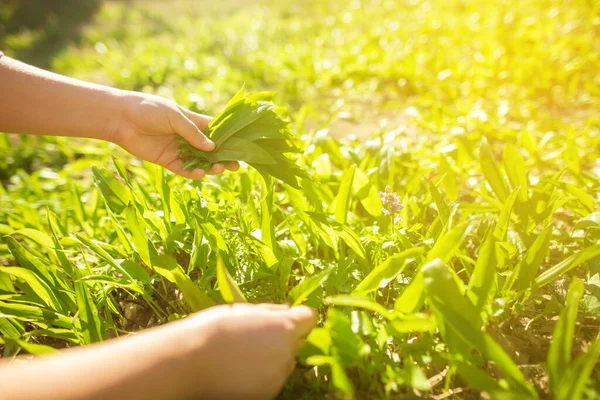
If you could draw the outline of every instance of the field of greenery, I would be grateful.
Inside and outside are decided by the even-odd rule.
[[[216,116],[244,83],[247,92],[274,91],[276,103],[285,107],[300,152],[293,161],[307,172],[299,189],[262,175],[245,163],[239,171],[192,182],[134,158],[112,145],[93,141],[0,134],[0,346],[3,358],[25,353],[42,354],[66,347],[89,344],[174,320],[214,304],[236,301],[306,304],[318,308],[320,321],[300,355],[298,367],[279,397],[283,399],[353,398],[360,399],[600,399],[600,26],[600,3],[595,0],[312,0],[191,2],[179,1],[105,2],[75,38],[45,61],[52,70],[75,77],[172,98],[194,111]],[[0,39],[8,55],[26,54],[40,36],[36,30],[19,30]]]

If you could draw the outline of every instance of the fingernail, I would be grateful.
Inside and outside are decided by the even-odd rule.
[[[207,143],[211,143],[214,144],[214,143],[209,137],[205,136]]]

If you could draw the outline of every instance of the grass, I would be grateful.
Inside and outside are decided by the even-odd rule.
[[[311,178],[299,190],[263,177],[250,167],[200,182],[186,181],[102,143],[51,138],[0,136],[4,157],[0,164],[0,265],[0,333],[4,357],[91,343],[176,319],[210,304],[232,301],[306,303],[319,309],[320,323],[301,354],[301,363],[280,398],[521,398],[592,399],[599,397],[598,338],[600,319],[600,117],[600,5],[593,1],[438,1],[334,0],[326,2],[258,2],[210,13],[189,2],[176,2],[176,12],[150,2],[106,3],[76,42],[51,60],[52,68],[61,73],[170,97],[196,111],[217,115],[244,82],[249,93],[272,89],[289,111],[292,133],[301,138],[305,152],[295,159]]]

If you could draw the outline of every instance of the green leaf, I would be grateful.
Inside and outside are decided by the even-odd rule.
[[[59,241],[57,233],[60,232],[60,228],[56,219],[56,217],[49,209],[47,218],[50,229],[52,239],[54,243],[54,248],[56,249],[55,254],[63,270],[67,272],[67,274],[71,276],[75,276],[76,272],[75,270],[66,256],[64,249],[60,241]]]
[[[49,286],[55,286],[56,284],[55,278],[49,267],[36,257],[26,248],[14,239],[8,236],[7,241],[9,250],[19,265],[20,266],[29,270],[38,275]]]
[[[219,286],[219,290],[223,298],[226,303],[247,302],[241,291],[227,270],[221,258],[218,256],[217,263],[217,279]]]
[[[519,190],[519,200],[524,203],[528,201],[528,181],[523,157],[515,145],[509,142],[504,149],[503,158],[503,164],[513,190]]]
[[[556,400],[581,400],[584,392],[600,356],[600,338],[596,340],[587,351],[579,355],[564,374],[561,384],[553,393]]]
[[[95,302],[90,292],[89,288],[83,280],[75,280],[74,286],[79,319],[81,327],[81,331],[79,332],[85,344],[89,344],[103,341],[105,332],[102,325]]]
[[[209,158],[213,163],[231,161],[244,161],[253,164],[276,164],[276,161],[267,150],[251,141],[241,138],[231,138],[221,145],[218,150],[214,151]]]
[[[120,161],[116,158],[114,154],[110,156],[112,157],[111,158],[118,174],[126,183],[129,187],[132,187],[131,181],[129,177],[129,175],[126,169]]]
[[[214,301],[207,296],[185,273],[183,269],[174,258],[166,255],[161,255],[152,257],[152,264],[156,272],[171,282],[176,284],[178,288],[181,292],[185,301],[189,305],[191,310],[195,312],[215,305]]]
[[[547,358],[547,366],[549,381],[553,393],[559,393],[562,385],[562,380],[571,363],[572,344],[574,339],[576,318],[577,318],[578,304],[584,293],[585,289],[583,284],[578,278],[573,278],[569,287],[565,306],[555,327],[550,347]]]
[[[49,354],[57,353],[58,350],[46,345],[31,343],[18,339],[10,339],[8,338],[4,339],[0,338],[0,344],[12,344],[17,346],[21,348],[31,355],[41,356]]]
[[[584,249],[572,255],[554,266],[543,272],[535,279],[535,283],[538,288],[540,288],[551,282],[563,274],[583,263],[587,261],[598,259],[600,256],[600,244],[596,244]]]
[[[315,275],[311,277],[306,277],[300,284],[296,286],[290,291],[289,296],[290,301],[294,307],[295,306],[301,304],[305,299],[322,285],[328,278],[332,270],[331,267],[330,269],[326,269]]]
[[[478,367],[462,361],[454,360],[451,363],[456,367],[458,372],[471,386],[480,391],[484,391],[490,394],[495,399],[513,399],[517,400],[519,397],[506,390],[499,384],[497,380],[486,373],[485,371]]]
[[[100,190],[109,208],[115,213],[120,214],[129,203],[132,200],[131,195],[126,185],[125,185],[115,178],[112,173],[105,169],[100,169],[93,167],[93,172],[95,184]]]
[[[440,325],[440,332],[448,345],[452,353],[458,357],[470,359],[469,353],[474,349],[480,351],[483,356],[494,362],[496,367],[504,376],[513,388],[527,398],[537,398],[536,393],[533,388],[525,379],[522,373],[514,362],[495,341],[481,330],[482,321],[476,308],[463,294],[457,285],[451,269],[440,260],[436,259],[423,267],[424,283],[429,303]]]
[[[264,184],[262,188],[261,209],[261,233],[262,242],[271,250],[273,254],[277,254],[278,248],[273,227],[271,208],[273,207],[273,187],[271,178],[268,176],[263,176]]]
[[[134,251],[133,245],[127,236],[123,227],[117,219],[115,215],[109,209],[108,214],[116,234],[123,247],[123,250],[128,254]]]
[[[505,202],[508,196],[508,187],[498,164],[491,150],[486,138],[483,137],[480,148],[480,160],[482,171],[488,183],[500,201]]]
[[[422,248],[412,248],[390,257],[373,269],[360,283],[354,290],[353,294],[365,295],[386,285],[390,281],[396,278],[413,259],[421,255],[425,249]]]
[[[351,228],[346,225],[342,225],[344,226],[338,227],[337,233],[347,246],[353,250],[359,257],[366,261],[368,261],[367,255],[358,235]]]
[[[450,210],[444,199],[442,195],[434,184],[430,181],[428,181],[429,190],[437,207],[438,214],[443,225],[447,226],[450,215]]]
[[[574,185],[569,183],[552,180],[549,180],[550,183],[575,197],[584,207],[586,212],[594,212],[596,203],[593,197],[584,190]]]
[[[271,109],[275,104],[264,104],[260,105],[251,101],[240,100],[227,109],[224,110],[224,114],[231,113],[235,107],[235,113],[223,118],[217,125],[212,125],[209,127],[210,131],[210,136],[217,146],[218,147],[230,140],[232,136],[243,128],[249,125],[261,117],[261,114]]]
[[[105,250],[96,242],[91,240],[84,236],[79,234],[76,234],[77,239],[85,246],[110,265],[117,271],[125,275],[128,279],[133,280],[133,279],[125,269]]]
[[[408,286],[397,299],[395,303],[395,310],[405,314],[410,314],[419,310],[423,304],[424,298],[424,282],[421,268],[427,263],[435,259],[439,259],[445,262],[449,262],[458,250],[467,235],[470,221],[466,221],[448,231],[446,226],[438,238],[433,248],[427,253],[426,258],[422,264],[417,268],[417,272]]]
[[[33,271],[19,267],[0,267],[0,272],[13,276],[14,278],[27,284],[30,289],[50,308],[57,311],[63,310],[63,307],[56,295],[52,287],[51,287]]]
[[[58,325],[71,328],[73,327],[72,318],[63,315],[55,311],[31,305],[13,302],[6,302],[0,301],[0,314],[7,318],[15,318],[22,321],[27,321],[36,322],[41,320],[46,321],[50,321]]]
[[[342,365],[334,359],[331,364],[332,382],[333,386],[339,391],[351,397],[355,396],[354,395],[354,390],[353,386]]]
[[[335,214],[335,221],[341,224],[345,224],[350,203],[350,196],[356,168],[356,165],[352,164],[350,168],[345,171],[341,179],[339,190],[333,202]]]
[[[344,367],[349,367],[356,366],[360,361],[363,344],[361,340],[353,331],[350,319],[342,312],[334,308],[330,308],[327,313],[327,320],[326,324],[331,336],[331,355]]]
[[[449,262],[456,253],[466,237],[468,233],[468,228],[471,223],[469,220],[462,223],[439,236],[434,246],[427,254],[425,262],[431,261],[437,258],[441,259],[445,263]]]
[[[368,177],[360,168],[356,168],[352,185],[352,192],[358,199],[367,212],[374,217],[378,217],[382,215],[383,204],[375,186],[371,184]],[[320,171],[317,168],[317,173]],[[327,165],[330,165],[329,161]]]
[[[396,313],[390,321],[390,323],[396,332],[401,333],[429,332],[433,332],[437,326],[435,319],[432,315],[421,313],[409,314],[405,315]]]
[[[400,313],[409,314],[416,312],[423,306],[425,296],[423,275],[420,269],[415,275],[412,280],[399,297],[396,299],[394,309]]]
[[[30,240],[36,243],[41,247],[50,249],[54,247],[51,237],[44,233],[38,230],[27,228],[17,230],[10,233],[11,236],[15,236],[17,235]]]
[[[350,307],[359,308],[375,312],[381,315],[387,319],[392,319],[392,313],[383,306],[376,302],[366,297],[353,296],[349,295],[337,295],[335,296],[331,296],[325,299],[325,303],[333,305]]]
[[[600,229],[600,211],[591,213],[587,216],[578,220],[573,229],[576,230]]]
[[[210,222],[203,222],[198,216],[197,220],[200,226],[204,232],[206,237],[210,244],[210,246],[215,252],[219,252],[221,254],[229,255],[229,249],[227,243],[217,228]]]
[[[182,294],[184,299],[190,307],[193,312],[195,312],[214,306],[216,303],[206,294],[186,275],[185,275],[182,270],[174,274],[176,283]]]
[[[493,286],[495,281],[496,273],[496,257],[495,252],[496,244],[494,236],[491,230],[488,233],[484,242],[480,248],[477,260],[469,284],[469,296],[476,308],[478,312],[482,312],[491,296]]]
[[[2,340],[2,336],[6,337],[4,338],[16,339],[20,338],[25,333],[25,329],[22,322],[18,321],[18,320],[6,315],[2,315],[4,316],[0,320],[0,340]]]
[[[505,241],[509,226],[511,214],[516,200],[520,192],[519,190],[515,189],[508,197],[506,200],[498,218],[498,222],[495,227],[494,234],[498,241]]]
[[[122,269],[126,271],[136,282],[140,282],[146,284],[151,284],[152,279],[147,271],[144,267],[137,263],[129,260],[125,260],[120,264]]]
[[[145,230],[145,222],[140,218],[136,209],[133,205],[129,204],[125,209],[125,215],[127,223],[127,226],[132,235],[132,244],[142,260],[146,265],[151,266],[151,260],[157,253],[153,244],[150,240]]]
[[[530,287],[530,286],[549,250],[549,246],[552,233],[552,226],[550,225],[543,230],[528,250],[524,258],[519,265],[518,270],[518,285],[520,290],[524,290]]]

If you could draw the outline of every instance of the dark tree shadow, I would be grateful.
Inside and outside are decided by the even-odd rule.
[[[1,0],[0,13],[0,49],[25,62],[44,68],[48,68],[53,57],[68,44],[78,42],[81,37],[81,32],[84,25],[91,20],[100,6],[102,0]]]

